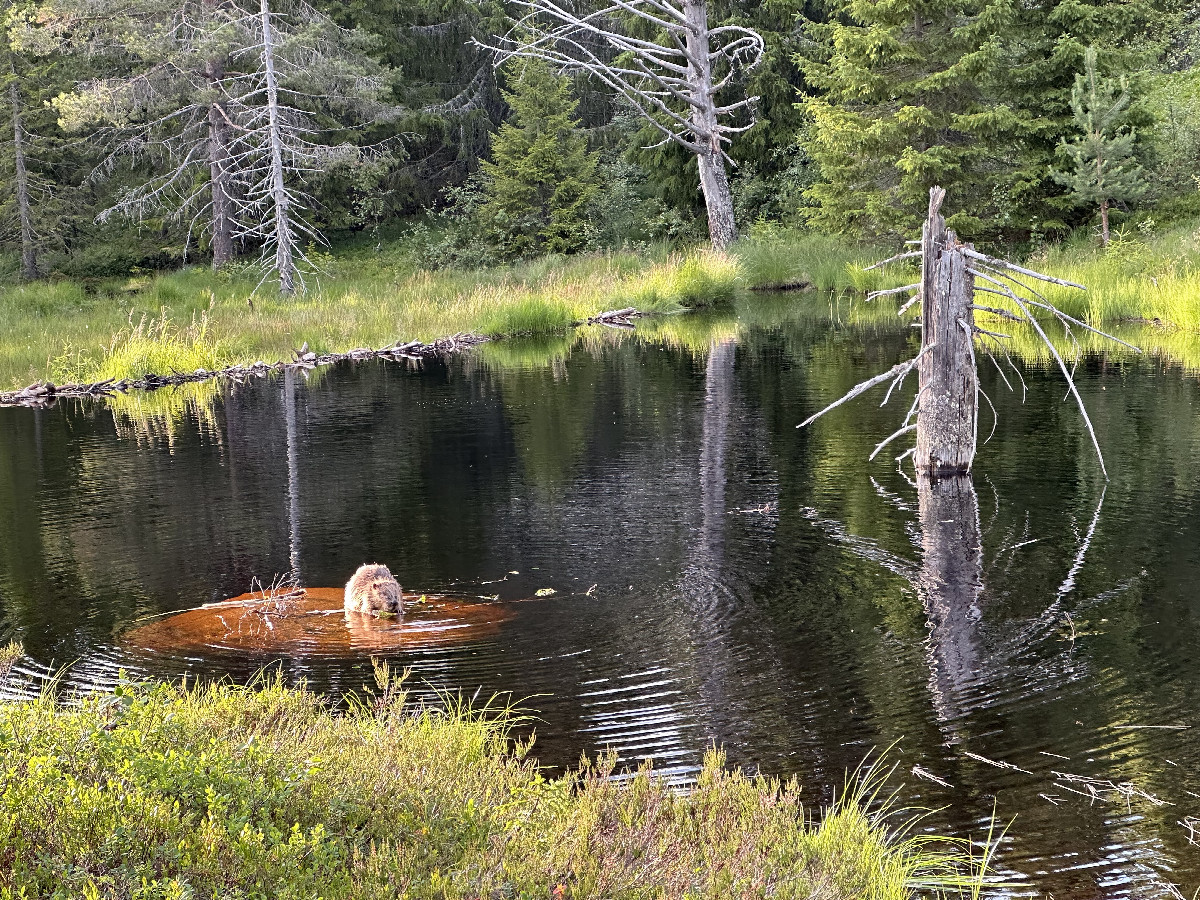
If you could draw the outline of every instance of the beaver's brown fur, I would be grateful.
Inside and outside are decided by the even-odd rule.
[[[346,585],[344,606],[347,611],[364,613],[377,615],[382,612],[401,615],[403,610],[403,595],[399,584],[385,565],[373,564],[361,565]]]

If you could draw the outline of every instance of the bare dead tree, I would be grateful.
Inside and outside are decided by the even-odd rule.
[[[929,210],[920,250],[903,253],[878,263],[873,268],[909,258],[922,258],[922,277],[917,283],[869,294],[868,299],[910,292],[914,295],[899,308],[900,315],[915,303],[922,303],[921,349],[917,356],[855,386],[849,392],[796,427],[803,427],[875,386],[890,382],[884,405],[912,370],[918,370],[918,392],[901,428],[883,440],[871,455],[871,460],[890,442],[915,430],[917,445],[896,458],[898,462],[915,453],[917,473],[934,478],[969,473],[979,442],[979,398],[991,405],[979,382],[974,342],[988,340],[997,346],[1019,379],[1020,375],[1003,345],[1011,336],[983,328],[975,323],[974,312],[982,311],[1002,319],[1029,325],[1046,347],[1068,383],[1068,392],[1075,400],[1094,447],[1105,479],[1107,472],[1098,439],[1069,367],[1032,310],[1039,310],[1056,319],[1079,351],[1072,328],[1083,328],[1139,353],[1140,349],[1062,312],[1028,282],[1039,281],[1086,291],[1082,285],[1049,276],[979,252],[947,229],[940,211],[945,189],[931,188]],[[976,293],[994,295],[1011,304],[1003,308],[975,303]],[[986,349],[1010,389],[1014,389],[995,358]]]
[[[22,118],[22,104],[16,72],[13,68],[9,87],[13,137],[16,197],[19,222],[21,254],[21,278],[27,281],[36,279],[38,275],[37,256],[30,198],[30,185],[25,153],[25,131]]]
[[[146,26],[155,43],[146,56],[158,60],[130,77],[87,82],[73,95],[55,101],[62,116],[77,127],[110,121],[100,135],[111,142],[110,151],[94,176],[109,175],[124,158],[155,162],[158,174],[124,194],[98,217],[102,221],[117,215],[139,218],[166,209],[186,219],[189,233],[208,231],[212,238],[214,266],[231,260],[236,242],[260,247],[265,279],[274,273],[285,296],[304,286],[298,262],[304,262],[303,243],[322,241],[318,232],[304,217],[308,205],[302,186],[306,179],[337,163],[372,151],[349,142],[330,144],[328,135],[345,129],[329,121],[335,114],[352,113],[372,121],[388,109],[376,101],[384,88],[373,67],[356,54],[354,33],[342,28],[301,0],[283,0],[287,15],[281,20],[267,0],[250,5],[244,0],[185,0],[167,11],[164,27]]]
[[[514,56],[539,58],[565,73],[584,73],[598,80],[633,105],[662,136],[660,144],[673,142],[696,155],[713,247],[724,250],[738,238],[726,166],[731,161],[726,150],[733,136],[754,126],[753,112],[757,98],[735,90],[740,75],[759,65],[765,50],[763,38],[752,29],[733,25],[710,27],[706,0],[613,0],[588,13],[566,0],[514,0],[525,13],[494,47],[498,64]],[[624,26],[632,21],[658,32],[657,41],[633,37]]]
[[[252,197],[268,198],[273,215],[264,243],[264,249],[274,249],[274,270],[278,274],[281,294],[290,295],[295,291],[296,269],[295,259],[297,251],[292,216],[293,196],[286,184],[283,156],[284,150],[284,133],[275,60],[274,36],[268,0],[260,0],[262,75],[265,89],[267,118],[265,136],[269,154],[269,166],[264,180],[254,187]],[[293,146],[292,159],[302,157]],[[254,142],[248,144],[253,150]]]

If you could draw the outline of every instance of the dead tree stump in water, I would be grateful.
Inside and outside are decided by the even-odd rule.
[[[996,417],[995,407],[979,385],[975,354],[975,336],[993,341],[1020,381],[1024,398],[1024,381],[1002,343],[1011,336],[977,326],[974,311],[1031,326],[1062,373],[1093,443],[1103,476],[1108,476],[1097,436],[1067,364],[1032,311],[1037,308],[1057,320],[1078,352],[1080,347],[1071,328],[1085,329],[1140,353],[1140,349],[1063,312],[1026,282],[1031,279],[1086,291],[1082,285],[1049,276],[976,251],[946,228],[940,209],[946,191],[938,186],[930,190],[929,212],[919,250],[900,253],[867,269],[920,257],[923,263],[920,282],[868,293],[867,299],[916,292],[899,308],[898,315],[921,302],[921,348],[917,356],[865,381],[796,427],[805,427],[828,412],[880,384],[891,382],[881,405],[885,405],[913,369],[919,370],[917,395],[900,428],[877,445],[870,460],[895,439],[916,431],[916,446],[896,457],[898,463],[913,454],[918,474],[936,478],[969,473],[978,444],[978,412],[981,393]],[[998,297],[1012,306],[1000,307],[975,304],[974,297],[979,290]],[[1010,389],[1014,389],[997,360],[985,349]]]
[[[978,405],[978,386],[973,347],[975,325],[973,316],[974,276],[969,274],[965,250],[974,248],[959,243],[955,232],[948,230],[939,209],[946,193],[942,188],[931,190],[928,217],[924,226],[921,245],[922,273],[919,295],[922,299],[922,352],[917,365],[919,379],[915,461],[917,472],[937,477],[969,472],[975,452]]]

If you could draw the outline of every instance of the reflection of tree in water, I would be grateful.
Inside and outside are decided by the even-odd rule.
[[[917,582],[925,607],[929,631],[930,683],[935,708],[941,720],[954,719],[962,713],[961,693],[979,678],[981,668],[976,630],[983,613],[979,604],[982,591],[982,540],[977,496],[970,475],[961,475],[936,480],[919,475],[918,487],[920,535],[923,559]]]
[[[296,394],[295,373],[290,369],[286,369],[284,375],[283,381],[287,452],[287,481],[290,577],[294,583],[301,585],[299,523],[300,516],[299,499],[299,480],[297,454],[296,411]]]
[[[733,401],[733,382],[736,345],[732,339],[712,343],[706,367],[705,382],[705,398],[699,467],[702,511],[701,539],[697,548],[698,561],[704,566],[716,570],[722,566],[724,558],[726,458],[726,447],[728,427]]]

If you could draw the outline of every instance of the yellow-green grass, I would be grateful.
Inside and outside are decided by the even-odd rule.
[[[292,349],[306,342],[318,352],[386,345],[398,340],[429,340],[459,332],[475,332],[490,336],[552,332],[610,308],[631,305],[653,312],[675,311],[728,299],[736,290],[740,271],[734,257],[698,250],[655,259],[623,254],[548,259],[516,267],[478,272],[412,270],[402,265],[382,266],[359,254],[324,261],[325,275],[311,278],[305,295],[281,299],[266,286],[257,290],[255,273],[222,274],[199,268],[84,286],[77,283],[46,282],[10,287],[0,293],[0,386],[11,388],[41,379],[90,381],[209,368],[225,363],[288,358]]]
[[[216,367],[220,364],[282,359],[304,342],[319,353],[385,345],[398,340],[429,340],[459,332],[476,332],[490,337],[553,333],[607,309],[634,306],[646,312],[673,312],[725,302],[746,288],[783,281],[812,283],[827,289],[868,289],[903,275],[861,272],[861,264],[877,256],[875,251],[855,249],[839,238],[779,232],[746,239],[727,255],[703,249],[670,253],[660,250],[566,257],[553,256],[505,268],[477,271],[427,270],[399,247],[347,250],[339,255],[317,254],[321,274],[309,277],[307,293],[280,299],[250,266],[216,274],[199,266],[170,273],[88,283],[51,281],[0,288],[0,389],[20,387],[38,380],[100,380]]]
[[[1054,285],[1034,285],[1052,302],[1067,312],[1096,326],[1124,322],[1146,322],[1200,334],[1200,223],[1192,222],[1161,233],[1117,234],[1105,250],[1092,241],[1084,240],[1053,248],[1033,257],[1028,263],[1031,268],[1083,285],[1088,289],[1081,291]]]
[[[511,712],[473,711],[452,700],[439,709],[409,704],[398,681],[384,672],[373,695],[339,710],[312,693],[269,682],[251,687],[121,686],[115,694],[64,704],[47,696],[0,706],[0,897],[175,898],[191,897],[370,898],[802,898],[881,900],[976,892],[984,860],[965,843],[891,831],[877,805],[877,787],[859,787],[817,820],[799,801],[799,786],[728,770],[720,753],[710,753],[693,788],[681,793],[643,769],[631,779],[613,779],[611,758],[562,777],[548,779],[528,756],[529,744],[513,741]]]
[[[53,281],[0,288],[0,389],[19,387],[37,380],[98,380],[285,358],[302,342],[321,352],[385,345],[398,340],[428,340],[458,332],[475,332],[494,337],[527,334],[550,335],[606,309],[634,306],[648,312],[674,312],[727,300],[751,287],[807,282],[819,289],[848,296],[916,279],[912,264],[867,272],[865,266],[896,249],[859,246],[835,237],[760,227],[725,255],[704,250],[549,257],[505,268],[478,271],[426,270],[401,245],[351,249],[317,258],[323,274],[309,278],[309,291],[301,297],[281,299],[248,267],[218,274],[198,267],[171,273],[89,283]],[[1150,349],[1194,368],[1199,361],[1190,334],[1200,334],[1200,239],[1190,224],[1158,235],[1118,236],[1106,251],[1085,238],[1043,253],[1029,261],[1035,268],[1088,285],[1086,293],[1051,286],[1046,296],[1072,314],[1101,327],[1134,320],[1158,324],[1142,336]],[[682,323],[669,323],[661,329],[680,331]]]

